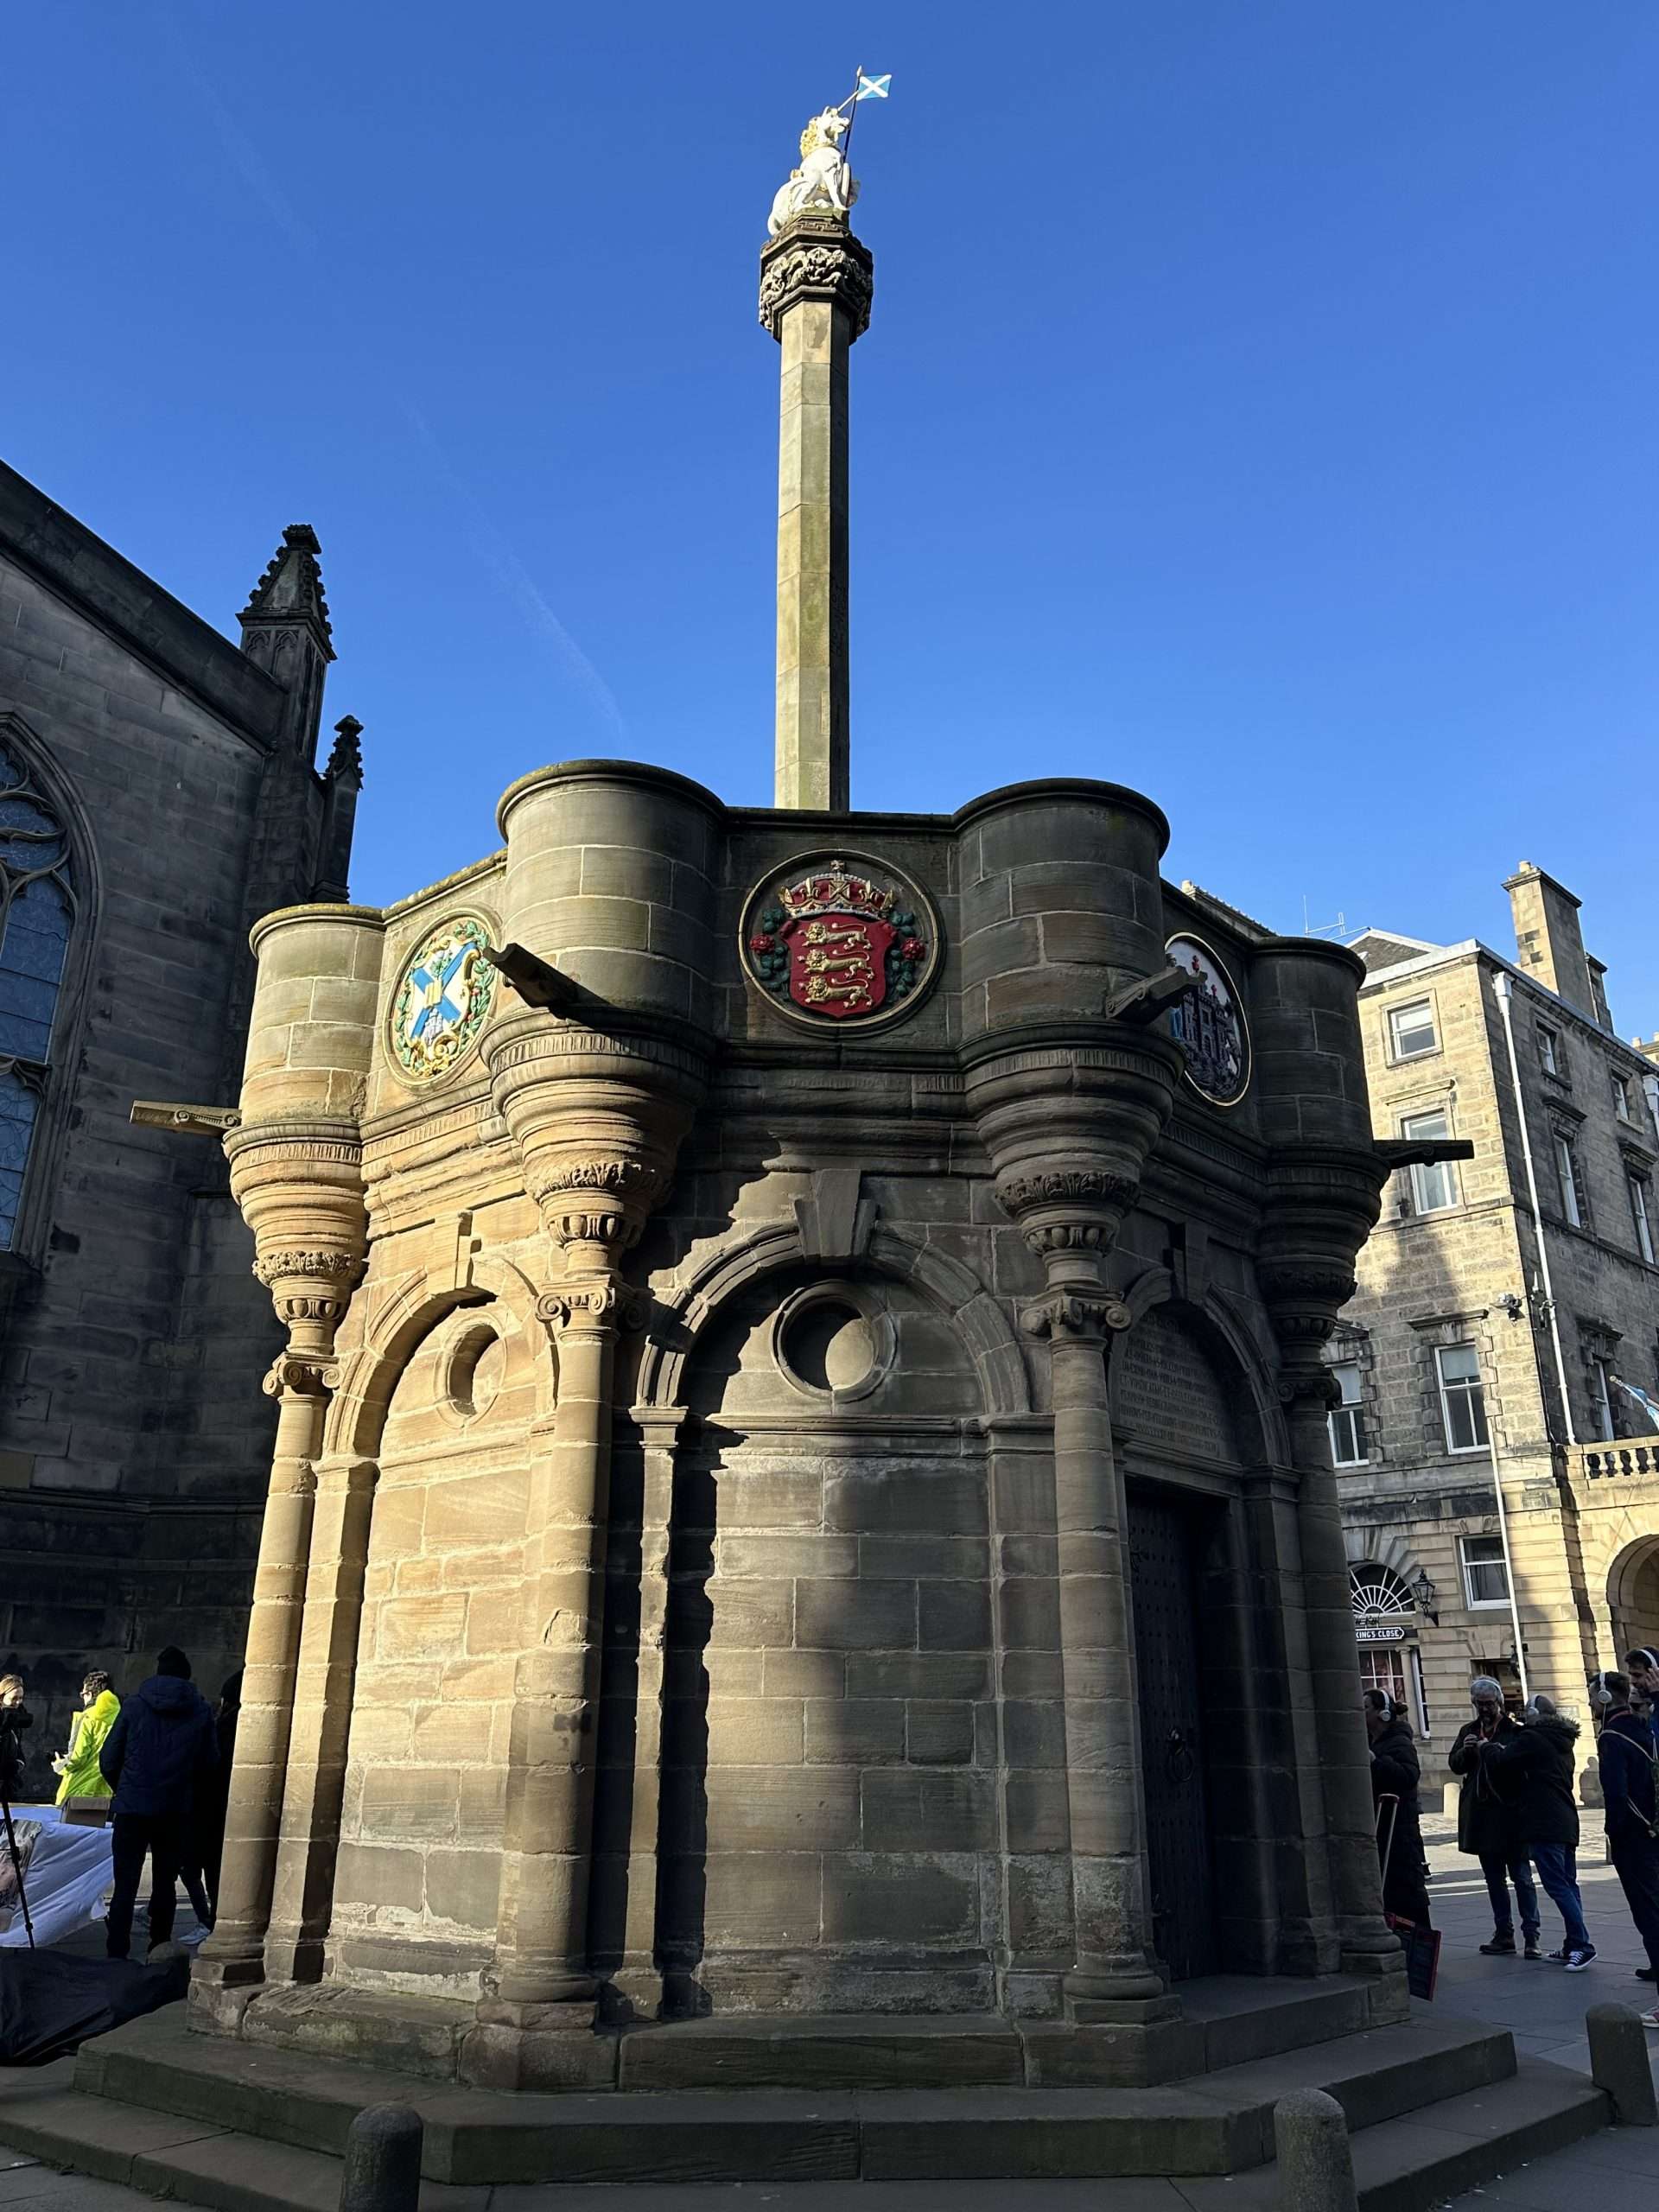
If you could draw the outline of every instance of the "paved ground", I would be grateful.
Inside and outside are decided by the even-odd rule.
[[[1583,2016],[1591,2004],[1616,2000],[1645,2012],[1659,2001],[1653,1986],[1634,1978],[1643,1957],[1611,1868],[1599,1864],[1599,1821],[1592,1814],[1581,1879],[1586,1920],[1599,1955],[1588,1971],[1570,1976],[1554,1964],[1480,1957],[1478,1946],[1491,1932],[1490,1908],[1478,1866],[1456,1853],[1452,1821],[1427,1820],[1434,1919],[1445,1936],[1436,2011],[1507,2025],[1522,2051],[1584,2071],[1589,2067]],[[1194,2212],[1194,2202],[1178,2183],[1152,2180],[1108,2182],[706,2186],[608,2192],[597,2188],[499,2189],[492,2193],[495,2212],[602,2212],[607,2202],[631,2212]],[[1535,2162],[1457,2201],[1453,2212],[1488,2212],[1503,2206],[1522,2212],[1659,2212],[1659,2130],[1611,2129],[1567,2152]],[[154,2200],[113,2183],[61,2175],[0,2147],[0,2212],[150,2212]],[[1559,1919],[1543,1900],[1545,1948],[1554,1949],[1562,1939]],[[1659,2073],[1659,2032],[1649,2037]],[[1211,2212],[1216,2184],[1207,2183],[1204,2206]]]

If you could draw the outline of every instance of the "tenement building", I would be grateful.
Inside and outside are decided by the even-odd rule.
[[[1325,1351],[1341,1393],[1331,1416],[1363,1676],[1405,1701],[1421,1734],[1441,1750],[1465,1716],[1471,1673],[1581,1701],[1587,1672],[1659,1636],[1659,1082],[1649,1058],[1614,1034],[1600,963],[1585,950],[1576,898],[1526,861],[1509,881],[1517,949],[1509,959],[1475,940],[1443,947],[1374,929],[1354,944],[1368,969],[1359,1007],[1376,1131],[1387,1138],[1469,1140],[1471,1159],[1414,1164],[1396,1173],[1359,1263],[1358,1287]]]
[[[244,611],[239,650],[9,468],[0,468],[0,1670],[22,1666],[36,1716],[29,1790],[50,1789],[45,1756],[67,1740],[70,1704],[90,1663],[130,1687],[162,1641],[186,1641],[211,1688],[238,1662],[274,1420],[257,1379],[280,1339],[216,1142],[227,1116],[188,1109],[235,1098],[254,974],[246,931],[259,913],[298,898],[343,898],[359,772],[355,723],[343,722],[325,771],[315,766],[330,635],[312,531],[290,527]],[[184,1104],[149,1121],[207,1133],[184,1138],[129,1122],[135,1099]]]

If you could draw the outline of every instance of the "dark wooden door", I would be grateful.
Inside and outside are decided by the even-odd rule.
[[[1135,1639],[1153,1936],[1155,1951],[1177,1980],[1214,1972],[1213,1873],[1206,1808],[1194,1552],[1199,1535],[1191,1509],[1160,1494],[1130,1492],[1128,1501],[1128,1540]]]

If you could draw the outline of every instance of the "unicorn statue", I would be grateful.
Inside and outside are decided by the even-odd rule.
[[[801,162],[775,195],[768,222],[768,233],[775,237],[788,221],[801,213],[823,210],[845,221],[859,190],[840,143],[849,129],[849,118],[838,108],[827,109],[811,119],[800,138]]]

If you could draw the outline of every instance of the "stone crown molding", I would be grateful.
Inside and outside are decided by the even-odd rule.
[[[542,1063],[552,1064],[549,1071],[582,1073],[567,1066],[569,1062],[585,1058],[596,1063],[633,1062],[663,1071],[701,1089],[708,1076],[708,1056],[668,1039],[638,1032],[620,1034],[563,1025],[553,1027],[543,1014],[535,1013],[499,1020],[484,1039],[483,1056],[493,1079],[517,1075]]]
[[[805,216],[792,219],[762,251],[758,320],[777,339],[781,340],[783,319],[791,308],[806,300],[821,300],[839,308],[849,320],[850,343],[868,328],[874,290],[874,263],[870,251],[838,220]]]
[[[1001,1178],[996,1184],[999,1202],[1017,1220],[1038,1208],[1083,1206],[1105,1208],[1122,1214],[1133,1207],[1138,1195],[1139,1179],[1128,1174],[1109,1170],[1089,1168],[1048,1170]]]
[[[322,1278],[340,1285],[354,1285],[365,1272],[365,1262],[359,1255],[346,1250],[320,1249],[282,1249],[261,1253],[252,1263],[251,1272],[268,1289],[281,1280],[301,1278]]]

